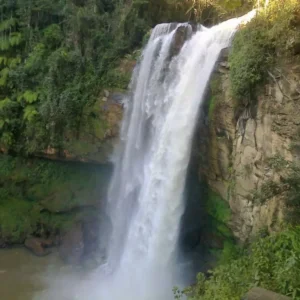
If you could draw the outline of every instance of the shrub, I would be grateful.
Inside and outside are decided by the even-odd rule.
[[[240,300],[252,287],[259,286],[291,297],[294,299],[300,299],[300,227],[293,227],[254,242],[251,246],[242,253],[238,254],[238,257],[230,258],[228,262],[220,265],[210,272],[210,276],[207,279],[201,272],[197,277],[197,283],[192,287],[187,288],[184,292],[189,300]]]
[[[262,83],[266,78],[267,71],[272,62],[272,59],[274,55],[274,49],[268,38],[267,29],[267,25],[263,18],[257,17],[245,27],[243,28],[237,33],[232,46],[232,50],[229,57],[230,67],[230,77],[233,96],[242,101],[246,104],[252,101],[255,97],[255,95],[258,84]]]
[[[300,38],[299,29],[293,22],[298,17],[299,9],[299,2],[296,0],[288,0],[284,1],[278,0],[270,0],[266,9],[259,11],[256,17],[245,26],[238,31],[234,39],[231,52],[229,57],[230,67],[230,76],[233,96],[238,100],[246,105],[252,101],[256,100],[256,93],[259,86],[265,82],[269,76],[268,71],[273,67],[276,56],[290,55],[290,46],[291,41]]]

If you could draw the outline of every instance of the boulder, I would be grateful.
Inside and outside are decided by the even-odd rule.
[[[173,38],[171,49],[171,57],[177,55],[180,51],[186,40],[191,36],[190,27],[185,25],[182,25],[177,28]]]
[[[24,244],[26,248],[32,251],[35,255],[40,256],[45,256],[51,253],[51,250],[47,249],[55,245],[55,240],[51,239],[46,239],[34,237],[30,237],[26,239]]]
[[[81,263],[84,253],[84,236],[82,223],[79,223],[75,224],[61,236],[61,243],[59,247],[59,252],[60,256],[66,263],[73,264],[77,264]]]
[[[0,237],[0,250],[2,248],[6,248],[7,246],[5,240]]]
[[[226,61],[226,62],[228,61],[230,49],[228,48],[223,48],[221,51],[219,58],[219,61]]]

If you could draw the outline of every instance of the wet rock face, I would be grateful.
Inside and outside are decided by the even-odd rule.
[[[92,254],[96,252],[99,248],[99,232],[100,228],[99,221],[97,218],[91,218],[83,223],[83,227],[82,228],[83,232],[84,250],[84,255],[87,257]]]
[[[99,254],[100,226],[100,218],[96,217],[90,217],[85,220],[74,225],[68,229],[61,235],[59,248],[59,253],[61,257],[66,263],[75,265],[83,263],[85,261],[93,258]]]
[[[59,247],[59,253],[61,257],[66,263],[73,264],[78,264],[82,261],[84,253],[84,238],[83,227],[81,223],[76,223],[78,224],[73,225],[70,229],[63,234],[61,238],[61,243]]]
[[[191,37],[193,31],[191,25],[182,25],[177,28],[173,38],[172,46],[171,47],[170,56],[172,57],[178,54],[186,41]]]
[[[200,154],[199,175],[207,181],[211,189],[216,192],[229,203],[232,214],[230,226],[235,236],[242,241],[246,241],[258,233],[261,228],[266,228],[270,231],[276,231],[285,214],[285,207],[284,194],[279,194],[269,198],[266,202],[262,203],[253,200],[253,193],[269,182],[280,182],[280,173],[268,165],[268,160],[276,155],[280,155],[286,161],[299,161],[299,148],[290,146],[300,144],[297,140],[299,136],[300,112],[300,90],[299,86],[300,78],[299,66],[295,63],[287,62],[276,69],[276,82],[270,77],[267,84],[262,88],[257,101],[257,105],[252,109],[245,109],[238,111],[235,106],[235,101],[232,97],[229,76],[230,68],[226,60],[227,54],[224,50],[213,75],[214,89],[210,98],[214,98],[214,106],[212,111],[208,114],[209,98],[206,107],[206,117],[201,120],[202,124],[198,132],[201,141],[198,150]]]

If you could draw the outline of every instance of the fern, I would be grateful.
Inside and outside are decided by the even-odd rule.
[[[8,30],[15,26],[17,24],[17,20],[14,18],[9,18],[11,19],[4,20],[4,21],[0,23],[0,32],[2,32],[6,30]]]
[[[25,102],[31,104],[37,101],[38,99],[38,92],[35,92],[30,90],[26,90],[25,92],[17,97],[17,101],[20,102],[23,100],[25,100]]]
[[[0,101],[0,111],[1,111],[9,107],[13,104],[13,101],[7,97],[6,98]]]
[[[34,118],[38,113],[34,105],[29,105],[25,107],[24,112],[23,119],[26,121],[31,122],[35,119]]]
[[[16,66],[22,62],[22,60],[20,56],[16,56],[18,57],[8,59],[7,61],[7,65],[11,68],[15,68]]]
[[[7,68],[5,68],[1,70],[0,73],[0,86],[4,86],[6,85],[9,72],[9,69]]]
[[[11,123],[9,119],[7,118],[3,118],[5,119],[0,119],[0,130],[2,130],[4,128],[5,124],[10,124]]]
[[[4,36],[5,37],[1,37],[0,40],[0,49],[1,51],[5,51],[9,49],[10,47],[10,43],[8,38]]]
[[[12,46],[18,46],[21,42],[22,41],[22,37],[21,33],[17,32],[14,32],[10,34],[9,43]]]
[[[8,61],[8,58],[4,56],[0,56],[0,65],[2,65],[6,66]]]
[[[0,39],[0,50],[5,51],[9,50],[12,47],[19,46],[22,41],[22,37],[21,33],[17,32],[13,32],[8,36],[2,36]]]

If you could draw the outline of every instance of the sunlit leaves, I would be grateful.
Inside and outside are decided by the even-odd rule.
[[[20,44],[22,40],[22,34],[19,32],[15,32],[11,33],[9,38],[9,42],[11,46],[16,46]]]
[[[210,276],[207,279],[203,274],[199,274],[197,278],[197,284],[185,290],[189,300],[209,300],[213,299],[218,300],[238,300],[248,292],[253,286],[260,286],[285,295],[293,297],[293,299],[300,299],[300,227],[294,227],[272,235],[263,239],[259,239],[252,244],[246,253],[242,254],[237,258],[232,259],[225,264],[222,264],[210,272]]]
[[[0,72],[0,86],[5,86],[6,84],[9,73],[9,68],[3,68]]]
[[[44,57],[46,53],[46,48],[44,44],[42,43],[38,43],[33,49],[33,50],[29,55],[25,62],[25,69],[29,72],[35,72],[39,71],[44,62],[43,61]]]
[[[14,105],[14,102],[12,100],[7,97],[5,99],[1,100],[0,101],[0,111],[4,110],[8,108],[9,108]]]
[[[15,27],[16,23],[17,23],[17,19],[15,18],[10,18],[5,20],[0,23],[0,32],[2,32],[6,30],[10,30],[11,28]]]
[[[0,50],[3,51],[8,50],[12,47],[18,46],[21,42],[22,41],[22,37],[21,33],[17,32],[14,32],[10,34],[6,36],[6,35],[0,37]]]
[[[284,1],[278,0],[271,0],[265,10],[261,10],[257,16],[236,34],[233,44],[229,59],[230,63],[230,76],[233,95],[236,99],[246,104],[252,101],[255,101],[257,88],[269,77],[268,72],[274,63],[276,55],[284,55],[288,54],[288,43],[291,38],[296,36],[300,39],[299,29],[295,29],[290,26],[293,13],[300,6],[293,0],[288,0]]]
[[[30,90],[26,90],[23,94],[19,95],[17,100],[19,101],[17,102],[21,102],[23,99],[26,103],[31,104],[37,101],[38,99],[38,92],[35,92]]]
[[[38,113],[35,106],[33,105],[29,105],[25,107],[24,112],[23,119],[26,121],[31,122],[35,119],[34,118]]]
[[[44,31],[44,36],[45,44],[50,48],[59,46],[63,38],[62,30],[58,24],[51,24],[51,25],[47,27]]]
[[[0,59],[0,65],[2,65],[6,66],[7,64],[8,58],[4,56],[1,56]]]

